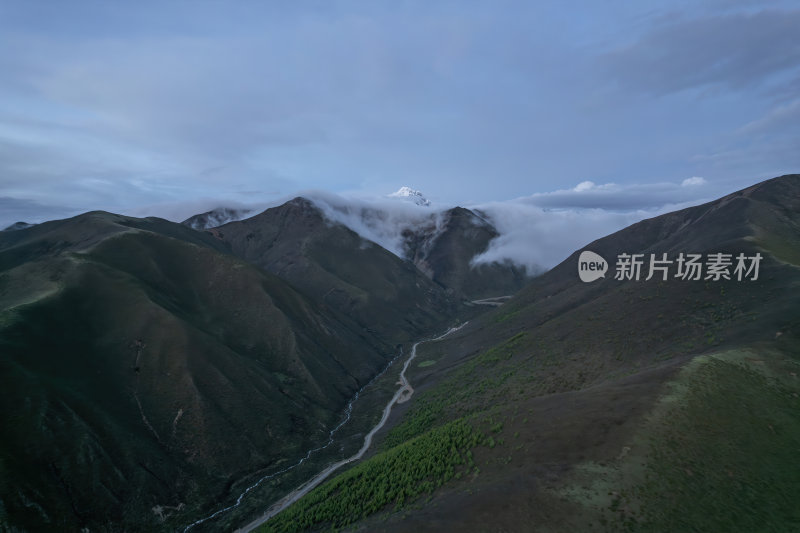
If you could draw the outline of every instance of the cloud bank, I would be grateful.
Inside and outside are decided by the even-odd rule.
[[[535,194],[511,200],[462,204],[490,221],[500,234],[484,253],[473,259],[473,264],[509,261],[525,268],[533,275],[548,270],[585,245],[643,219],[712,200],[722,195],[714,184],[699,176],[693,176],[676,183],[662,182],[651,184],[597,184],[586,179],[571,188]],[[434,203],[428,206],[392,196],[364,196],[344,195],[318,190],[306,190],[267,202],[251,203],[218,200],[209,198],[180,202],[154,204],[124,211],[127,216],[156,216],[179,222],[193,215],[219,208],[249,210],[253,214],[280,205],[298,195],[311,200],[332,223],[341,223],[360,235],[400,257],[405,257],[404,232],[423,230],[434,235],[443,229],[446,211],[457,203]],[[42,209],[42,205],[0,198],[0,211],[7,215],[7,224],[0,216],[0,224],[5,227],[18,220],[39,221],[26,216],[30,209]],[[66,208],[51,207],[51,213],[78,214]]]
[[[487,251],[474,259],[474,263],[499,262],[507,260],[526,267],[530,272],[539,272],[554,267],[576,250],[597,239],[610,234],[641,220],[715,199],[714,190],[704,178],[695,176],[678,183],[663,182],[650,184],[596,184],[591,181],[583,181],[572,188],[545,193],[539,193],[505,202],[495,202],[473,206],[488,215],[501,235],[491,243]]]
[[[712,187],[704,178],[696,176],[684,179],[681,183],[664,182],[623,184],[609,183],[599,185],[591,181],[584,181],[572,188],[543,193],[538,193],[514,200],[515,203],[522,203],[547,208],[571,208],[617,210],[625,211],[657,208],[667,205],[675,205],[707,198],[713,198],[719,189]]]
[[[529,273],[540,273],[554,267],[576,250],[597,239],[619,230],[642,219],[660,214],[660,210],[646,211],[615,212],[594,208],[552,210],[522,202],[500,202],[479,206],[501,234],[490,243],[488,250],[473,260],[473,264],[510,261],[526,268]]]
[[[611,183],[599,185],[589,181],[582,182],[570,189],[536,194],[508,201],[467,204],[463,206],[478,212],[491,221],[500,234],[483,254],[473,259],[473,264],[509,261],[525,268],[531,273],[540,273],[555,266],[576,250],[595,240],[641,220],[714,199],[713,189],[703,177],[692,176],[679,183],[634,184],[620,185]],[[393,198],[354,198],[318,191],[308,191],[300,195],[312,200],[330,220],[342,224],[400,257],[404,256],[403,231],[425,228],[434,233],[442,229],[445,211],[454,205],[421,206]]]
[[[376,243],[399,257],[405,257],[403,232],[409,230],[414,231],[424,228],[437,232],[442,228],[446,207],[421,205],[399,198],[374,197],[370,198],[351,198],[321,191],[308,191],[300,195],[313,201],[316,206],[320,208],[329,220],[343,224],[366,239]]]

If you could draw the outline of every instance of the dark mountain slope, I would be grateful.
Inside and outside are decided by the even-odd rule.
[[[571,353],[596,341],[591,351],[642,351],[675,353],[677,338],[688,347],[693,341],[695,348],[714,334],[713,345],[744,338],[756,333],[761,325],[752,318],[755,311],[764,322],[778,325],[796,309],[795,279],[798,263],[792,262],[800,246],[800,176],[791,175],[767,181],[710,203],[645,220],[587,245],[584,249],[598,253],[610,263],[606,278],[588,284],[580,282],[577,275],[579,250],[549,272],[535,279],[513,299],[496,311],[482,318],[472,329],[471,342],[480,341],[477,347],[490,345],[538,325],[552,331],[561,351]],[[758,281],[699,280],[695,281],[675,279],[676,265],[672,263],[669,280],[661,281],[659,272],[647,282],[649,256],[665,254],[674,261],[680,253],[706,253],[730,253],[735,267],[735,256],[741,253],[751,256],[759,252],[764,256]],[[623,253],[645,255],[640,281],[614,280],[616,257]],[[643,343],[640,350],[631,350],[635,343]],[[612,329],[618,336],[609,340]]]
[[[456,335],[441,342],[422,345],[409,377],[417,392],[394,429],[385,438],[383,451],[355,472],[330,481],[343,484],[322,505],[299,502],[292,516],[311,516],[324,510],[335,510],[325,519],[342,525],[362,513],[336,498],[371,482],[366,473],[396,470],[400,494],[430,493],[440,482],[451,480],[428,500],[397,501],[376,507],[390,515],[360,521],[362,531],[691,531],[783,531],[793,529],[800,520],[793,502],[800,498],[791,456],[800,441],[799,381],[800,349],[800,268],[796,259],[800,234],[800,175],[775,178],[710,203],[644,221],[585,246],[611,263],[606,278],[585,284],[578,279],[578,251],[548,273],[538,277],[509,302],[473,321]],[[763,254],[758,280],[675,280],[676,264],[668,280],[646,279],[649,253],[675,258],[680,253],[698,253]],[[452,436],[442,455],[425,460],[433,464],[450,463],[451,471],[419,479],[402,473],[418,471],[412,450],[434,439],[447,438],[457,421],[467,421],[477,435],[477,441]],[[618,254],[647,253],[640,281],[613,279]],[[264,530],[288,524],[279,517]],[[375,510],[372,498],[364,498],[363,508]],[[392,512],[413,503],[415,511]]]
[[[487,250],[491,241],[499,236],[499,232],[486,219],[467,209],[456,207],[445,212],[441,228],[432,227],[405,231],[406,252],[408,257],[435,282],[469,300],[509,295],[515,293],[529,280],[524,269],[510,264],[487,264],[473,265],[471,260]]]
[[[459,311],[460,304],[410,263],[402,260],[381,247],[364,239],[343,225],[328,221],[319,209],[306,199],[297,198],[279,207],[270,209],[252,218],[227,224],[212,231],[237,255],[284,279],[315,301],[350,317],[365,331],[370,331],[394,345],[427,334],[451,320],[453,315]]]
[[[48,223],[0,235],[0,423],[4,437],[0,445],[0,522],[25,530],[100,531],[175,529],[241,492],[241,484],[277,462],[304,454],[313,445],[327,440],[328,430],[339,422],[345,402],[395,354],[363,332],[354,333],[341,318],[320,308],[278,279],[234,257],[214,237],[159,219],[136,219],[103,213],[91,213],[68,220]]]

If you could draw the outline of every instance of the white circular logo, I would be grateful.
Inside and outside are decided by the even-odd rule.
[[[580,279],[584,282],[592,282],[600,278],[604,278],[608,268],[608,264],[602,256],[590,251],[584,251],[579,255],[578,266],[578,272]]]

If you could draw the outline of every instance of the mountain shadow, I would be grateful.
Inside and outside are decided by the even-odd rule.
[[[241,484],[327,440],[329,430],[341,421],[344,404],[397,353],[394,347],[353,325],[351,320],[315,303],[282,280],[232,255],[225,245],[211,235],[158,219],[139,219],[95,212],[0,235],[0,425],[3,429],[0,456],[0,522],[12,530],[67,531],[171,530],[215,509],[243,490]]]

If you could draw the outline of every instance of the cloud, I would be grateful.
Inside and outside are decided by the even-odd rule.
[[[487,251],[473,260],[474,264],[509,261],[524,266],[531,273],[540,273],[558,264],[576,250],[597,239],[653,215],[656,211],[611,212],[601,209],[584,209],[550,210],[523,202],[516,201],[485,204],[478,207],[498,229],[500,236],[491,242]]]
[[[650,93],[665,94],[686,89],[714,85],[740,91],[748,87],[763,85],[778,75],[797,71],[800,64],[800,40],[796,29],[800,26],[800,10],[761,10],[756,12],[738,12],[691,17],[679,16],[662,17],[660,22],[634,42],[601,55],[599,60],[605,72],[619,83]]]
[[[692,177],[683,180],[681,184],[682,187],[692,187],[705,185],[708,182],[702,177]]]
[[[466,205],[490,220],[500,234],[485,253],[473,259],[473,264],[497,262],[511,262],[524,267],[531,273],[539,273],[552,267],[585,244],[655,213],[641,210],[623,213],[597,209],[553,210],[530,204],[526,199]],[[313,201],[329,220],[345,225],[366,239],[376,243],[401,258],[405,258],[403,232],[423,229],[434,234],[444,228],[445,212],[453,206],[437,205],[427,207],[400,200],[377,197],[367,198],[354,198],[318,191],[305,191],[300,195]]]
[[[524,267],[531,273],[540,273],[556,265],[576,250],[595,240],[643,219],[704,202],[713,191],[713,184],[695,175],[680,183],[638,184],[621,185],[610,183],[599,185],[587,180],[570,189],[536,194],[512,200],[464,204],[490,220],[499,233],[486,252],[473,259],[473,264],[497,262],[511,262]],[[397,198],[382,196],[346,196],[318,190],[306,190],[294,195],[277,197],[269,202],[244,202],[211,198],[149,205],[123,211],[130,216],[157,216],[178,222],[191,216],[219,207],[250,210],[254,213],[283,204],[294,196],[309,198],[331,222],[340,223],[398,256],[405,259],[404,232],[423,229],[434,234],[444,228],[445,211],[455,206],[443,203],[423,206]],[[0,198],[0,225],[4,227],[18,220],[40,222],[44,218],[28,216],[34,213],[49,213],[51,218],[78,214],[68,208],[42,205],[32,201],[9,198]]]
[[[667,182],[622,184],[609,183],[598,185],[591,181],[583,181],[573,188],[544,193],[538,193],[517,199],[516,203],[528,204],[543,208],[554,208],[567,209],[571,208],[615,210],[633,210],[650,209],[689,202],[699,202],[712,199],[719,189],[710,187],[705,178],[691,177],[679,184]]]
[[[641,220],[706,202],[733,191],[720,190],[701,177],[694,176],[683,180],[680,184],[666,182],[651,184],[632,184],[620,185],[612,183],[598,185],[591,181],[584,181],[571,189],[535,194],[509,201],[480,204],[471,207],[485,213],[499,231],[500,236],[492,241],[487,251],[472,260],[474,264],[509,261],[526,267],[529,272],[539,273],[555,266],[575,251],[595,240],[615,232]]]
[[[591,242],[644,219],[705,202],[733,191],[721,189],[703,178],[694,176],[677,183],[664,182],[655,184],[599,184],[586,180],[569,189],[537,194],[511,200],[462,204],[489,219],[501,235],[492,241],[486,252],[473,259],[473,263],[510,262],[524,267],[531,273],[540,273],[556,265],[576,250]],[[200,202],[154,205],[142,210],[126,213],[139,216],[155,214],[176,221],[218,207],[246,208],[258,211],[281,204],[295,196],[302,196],[312,201],[330,221],[343,224],[366,239],[379,245],[401,258],[405,258],[404,232],[422,230],[435,233],[443,229],[446,211],[455,205],[443,203],[421,206],[403,199],[384,196],[342,195],[320,190],[308,190],[257,205],[206,199]]]
[[[779,105],[771,109],[762,117],[748,123],[737,130],[737,133],[746,135],[751,134],[763,134],[767,132],[778,130],[782,130],[786,133],[792,132],[795,135],[800,134],[800,98],[791,101],[785,104]]]
[[[576,186],[572,190],[579,193],[594,190],[598,188],[594,182],[590,181],[583,181]],[[612,186],[612,184],[607,184],[606,187]]]
[[[500,234],[483,254],[473,258],[473,264],[511,262],[524,267],[531,273],[540,273],[556,265],[576,250],[595,240],[643,219],[705,202],[712,190],[705,178],[691,177],[678,184],[672,183],[619,185],[611,183],[598,185],[590,181],[582,182],[572,189],[537,194],[513,200],[468,204],[464,206],[478,212],[491,221]],[[404,257],[404,231],[424,228],[435,233],[443,227],[444,213],[451,205],[418,206],[412,203],[383,197],[355,198],[318,191],[306,191],[300,195],[310,199],[323,211],[328,219],[345,225],[363,237],[376,243],[400,257]]]
[[[711,183],[748,179],[794,165],[798,158],[795,101],[800,80],[796,9],[721,1],[633,3],[610,8],[583,1],[578,8],[518,1],[494,5],[448,1],[439,3],[296,3],[289,7],[267,2],[243,2],[234,7],[195,1],[191,9],[148,1],[111,7],[89,2],[39,4],[10,0],[0,22],[0,195],[52,204],[121,211],[144,206],[205,199],[263,201],[310,187],[334,191],[388,192],[411,180],[431,198],[472,203],[512,198],[535,191],[554,191],[535,200],[544,207],[627,209],[642,202],[655,208],[657,191],[625,189],[625,183],[655,184],[699,174]],[[689,201],[700,186],[672,194],[675,201]],[[713,156],[740,153],[747,163]],[[557,191],[577,183],[576,191]]]
[[[313,201],[316,206],[320,208],[328,219],[343,224],[366,239],[376,243],[399,257],[405,257],[403,233],[407,230],[416,230],[424,227],[436,231],[442,228],[446,207],[440,205],[434,207],[418,205],[401,198],[387,198],[383,197],[361,198],[347,197],[321,191],[306,191],[300,195]]]

